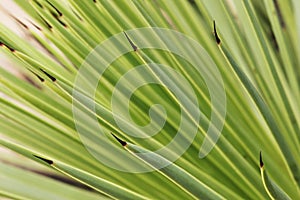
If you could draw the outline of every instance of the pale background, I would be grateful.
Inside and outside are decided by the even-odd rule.
[[[16,33],[22,37],[27,38],[27,36],[24,31],[20,28],[18,24],[8,16],[7,12],[11,12],[12,13],[16,16],[18,16],[18,18],[23,19],[27,16],[26,15],[13,1],[14,0],[0,0],[0,22],[6,26],[9,27]],[[13,67],[12,69],[13,64],[0,52],[0,67],[3,67],[11,71],[13,71]],[[18,156],[12,152],[8,150],[3,148],[0,145],[0,163],[1,161],[1,154],[9,154],[12,156]],[[0,197],[0,200],[9,200],[6,198]],[[0,138],[1,136],[1,129],[0,131]],[[0,116],[0,121],[1,119],[1,114]]]

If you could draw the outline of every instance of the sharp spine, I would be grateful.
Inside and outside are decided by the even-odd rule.
[[[54,164],[55,163],[51,160],[38,156],[36,155],[32,155],[35,157],[38,159],[39,159],[45,162],[50,165]]]
[[[214,19],[213,23],[214,31],[215,39],[218,45],[219,43],[220,45],[221,41],[219,37],[216,29],[216,24]]]
[[[54,77],[44,70],[40,68],[41,71],[49,78],[54,82],[56,81],[56,78]]]
[[[114,138],[123,146],[126,146],[128,144],[126,142],[122,140],[112,133],[111,133]]]
[[[130,44],[134,51],[137,51],[138,49],[138,47],[134,44],[125,31],[122,32],[126,35],[125,36]]]

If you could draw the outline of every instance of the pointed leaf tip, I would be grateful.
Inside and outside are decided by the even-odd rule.
[[[126,35],[125,36],[129,42],[132,47],[134,51],[137,51],[138,47],[134,44],[125,31],[122,32]]]
[[[260,150],[260,167],[262,168],[264,165],[262,158],[262,152]]]
[[[220,45],[221,41],[219,37],[216,29],[216,24],[214,19],[213,23],[214,31],[215,39],[218,45],[219,43]]]
[[[52,165],[54,162],[52,160],[46,159],[36,155],[32,155],[35,157],[45,162],[50,165]]]
[[[26,29],[30,29],[29,28],[26,24],[16,17],[14,15],[10,14],[11,17],[18,23],[23,27]]]
[[[46,81],[36,73],[33,71],[29,69],[28,70],[32,73],[42,82]]]
[[[114,138],[123,146],[126,146],[128,144],[126,142],[122,140],[112,133],[111,133]]]
[[[47,2],[57,13],[60,17],[63,16],[62,12],[60,12],[60,10],[55,7],[49,0],[47,0]]]
[[[9,49],[12,53],[13,52],[17,51],[5,43],[1,41],[0,40],[0,45],[1,47],[5,47]]]
[[[29,21],[30,24],[34,26],[37,30],[42,31],[42,28],[37,25],[28,19],[26,20]]]
[[[49,76],[47,77],[51,79],[51,81],[55,82],[56,80],[56,78],[51,75],[44,70],[40,68],[41,71],[47,76]]]
[[[58,18],[56,18],[57,20],[63,27],[68,28],[68,25]]]
[[[271,177],[268,176],[267,173],[263,167],[264,167],[264,165],[262,157],[262,152],[260,152],[260,170],[262,182],[265,189],[267,193],[271,200],[272,199],[289,200],[293,199],[289,197],[289,196],[281,187],[277,185],[277,183],[272,180]]]

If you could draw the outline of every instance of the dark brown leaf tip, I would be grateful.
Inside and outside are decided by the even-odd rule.
[[[126,146],[128,144],[126,142],[122,140],[112,133],[111,133],[114,138],[123,146]]]
[[[27,21],[37,29],[37,30],[42,31],[42,28],[37,25],[33,22],[31,20],[27,19]]]
[[[48,75],[48,79],[49,77],[54,83],[56,80],[56,78],[49,74],[49,73],[42,69],[40,69],[47,77]]]
[[[28,70],[32,73],[42,82],[46,81],[36,73],[33,71],[29,69]]]
[[[16,50],[11,47],[3,42],[0,41],[0,45],[1,47],[5,47],[11,51],[11,52],[15,52]]]
[[[48,28],[50,31],[54,28],[46,21],[48,20],[46,20],[40,15],[39,14],[40,18]]]
[[[60,17],[63,16],[62,12],[58,11],[60,10],[56,8],[51,2],[47,0],[47,2],[57,13]]]
[[[260,167],[262,168],[264,165],[262,157],[262,152],[260,150]]]
[[[68,25],[64,22],[58,18],[56,18],[59,23],[66,28],[68,28]]]
[[[32,155],[35,157],[38,159],[39,159],[45,162],[50,165],[54,164],[54,162],[52,160],[46,159],[36,155]]]
[[[12,15],[11,16],[12,18],[23,27],[26,29],[29,29],[27,25],[19,19],[16,17]]]
[[[125,36],[129,42],[134,51],[137,51],[138,47],[134,44],[125,31],[123,32],[125,35]]]
[[[37,4],[40,8],[44,9],[44,6],[40,3],[38,1],[34,0],[33,2]]]
[[[219,37],[216,29],[216,25],[215,20],[213,21],[214,33],[215,39],[218,45],[219,43],[220,45],[221,41]]]

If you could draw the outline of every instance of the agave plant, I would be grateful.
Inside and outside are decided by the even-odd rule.
[[[154,0],[109,1],[105,0],[14,0],[29,16],[23,19],[13,13],[9,14],[29,37],[29,41],[23,39],[7,27],[0,24],[1,53],[11,60],[11,66],[0,69],[0,144],[7,150],[3,150],[0,157],[0,196],[14,199],[196,199],[300,199],[300,89],[300,3],[296,0],[285,1],[269,0],[188,1]]]

